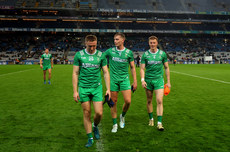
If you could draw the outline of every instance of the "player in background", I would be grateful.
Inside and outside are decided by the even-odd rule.
[[[173,59],[173,63],[175,67],[177,60],[176,59],[177,58]]]
[[[116,134],[118,126],[117,123],[117,100],[119,91],[121,91],[124,99],[124,103],[123,105],[122,112],[120,115],[120,128],[124,128],[125,126],[125,116],[130,106],[131,102],[131,89],[128,69],[129,71],[129,66],[130,64],[133,81],[133,90],[137,90],[137,85],[136,72],[133,54],[132,51],[124,47],[125,37],[125,35],[121,33],[118,33],[114,35],[114,43],[116,47],[111,48],[107,50],[106,49],[105,56],[109,58],[110,68],[110,79],[111,93],[111,97],[115,104],[114,105],[111,109],[111,112],[113,124],[112,132]]]
[[[94,117],[93,130],[95,139],[99,139],[100,137],[98,126],[102,118],[103,110],[103,99],[102,95],[103,93],[101,79],[101,68],[103,71],[107,90],[105,95],[109,95],[110,100],[110,80],[109,73],[107,67],[107,61],[102,52],[96,49],[97,43],[97,37],[93,35],[86,35],[85,41],[86,49],[80,51],[75,54],[74,60],[72,80],[73,86],[73,96],[75,101],[77,102],[79,101],[83,110],[83,116],[84,126],[88,137],[88,141],[85,147],[91,147],[94,142],[92,133],[91,112],[91,102],[93,103],[94,111],[95,112]]]
[[[136,60],[136,67],[140,67],[140,55],[137,55]]]
[[[49,49],[45,49],[45,53],[41,56],[40,61],[40,66],[43,70],[43,74],[44,84],[46,84],[46,72],[48,69],[49,74],[48,79],[48,83],[51,84],[51,68],[53,68],[53,59],[51,54],[49,54]]]
[[[140,73],[141,77],[142,87],[145,88],[147,97],[147,109],[149,116],[149,125],[154,127],[153,110],[152,100],[153,96],[153,89],[156,95],[157,109],[156,108],[157,114],[157,122],[158,120],[157,126],[158,130],[163,131],[164,129],[163,124],[162,126],[163,106],[164,85],[163,70],[163,65],[164,67],[167,79],[167,83],[166,85],[170,88],[171,88],[170,79],[170,74],[168,62],[166,53],[163,51],[157,48],[158,44],[158,38],[154,36],[150,36],[152,37],[149,37],[149,43],[150,49],[144,53],[141,59],[141,66]],[[146,72],[145,70],[146,67]]]

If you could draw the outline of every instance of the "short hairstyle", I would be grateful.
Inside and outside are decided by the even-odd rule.
[[[89,42],[97,41],[97,37],[94,35],[87,35],[85,38],[85,42],[91,41]]]
[[[124,34],[122,33],[117,33],[113,36],[116,37],[114,36],[119,36],[123,38],[125,40],[126,39]]]
[[[151,40],[155,40],[156,39],[158,43],[158,38],[155,36],[150,36],[149,38],[149,42]]]

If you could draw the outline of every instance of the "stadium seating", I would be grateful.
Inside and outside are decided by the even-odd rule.
[[[34,36],[30,34],[21,34],[13,33],[0,38],[0,61],[11,61],[16,59],[25,60],[38,60],[43,52],[45,48],[49,48],[51,53],[55,58],[59,60],[63,60],[67,58],[71,61],[73,58],[76,52],[84,48],[85,48],[83,41],[85,35],[61,34],[42,34],[38,36]],[[206,37],[192,36],[178,36],[159,36],[159,48],[167,52],[169,59],[175,58],[180,62],[193,59],[197,61],[202,59],[206,55],[211,55],[217,61],[230,60],[230,43],[229,39],[222,37],[212,37],[204,36]],[[148,41],[148,37],[144,35],[140,34],[132,34],[127,36],[127,38],[125,42],[125,46],[130,49],[134,52],[134,58],[137,55],[142,55],[144,51],[149,50]],[[114,46],[113,41],[113,35],[98,35],[98,45],[97,49],[101,50],[103,52],[109,48]]]
[[[15,5],[17,1],[18,0],[1,0],[0,2],[0,6],[15,6]]]
[[[92,9],[96,9],[97,3],[97,1],[95,0],[88,1],[86,0],[80,0],[82,1],[74,0],[45,0],[47,1],[39,0],[17,0],[16,4],[14,5],[18,8],[51,8],[68,9],[85,9],[87,10]]]
[[[228,24],[227,25],[218,23],[212,23],[192,24],[175,24],[169,23],[165,24],[161,23],[137,23],[133,22],[127,23],[120,23],[100,22],[73,22],[49,21],[45,22],[27,21],[0,21],[0,23],[1,27],[5,27],[12,28],[10,27],[21,28],[68,28],[95,29],[122,29],[143,30],[165,30],[163,31],[172,30],[190,30],[207,31],[205,30],[212,31],[229,31],[230,28]]]
[[[203,0],[198,2],[197,0],[172,0],[174,1],[162,0],[159,1],[155,0],[147,0],[143,1],[137,0],[121,0],[113,1],[99,0],[98,7],[107,9],[110,8],[128,9],[133,8],[131,9],[147,10],[166,11],[229,11],[230,9],[230,2],[227,0],[223,0],[220,2],[213,0]]]
[[[226,11],[226,12],[230,11],[230,4],[229,0],[223,0],[219,1],[213,0],[203,0],[198,2],[197,0],[175,0],[171,1],[165,0],[147,0],[143,1],[137,0],[115,0],[111,1],[103,0],[80,0],[82,1],[74,0],[45,0],[47,1],[39,0],[7,0],[9,1],[3,0],[5,1],[0,1],[0,6],[13,6],[17,8],[52,8],[69,9],[96,10],[97,8],[112,9],[133,9],[144,10],[167,11],[182,11],[186,12],[193,11]]]
[[[0,19],[0,24],[2,32],[6,29],[16,32],[9,36],[3,32],[7,36],[0,39],[0,45],[1,59],[8,60],[17,58],[26,59],[38,59],[45,48],[50,48],[50,52],[57,58],[61,60],[68,58],[72,61],[74,53],[84,48],[83,39],[87,31],[92,30],[98,34],[98,49],[104,51],[113,46],[113,35],[115,30],[118,30],[127,32],[127,38],[125,45],[136,53],[142,53],[149,48],[147,37],[152,34],[159,36],[159,47],[167,52],[172,57],[177,56],[184,59],[192,56],[198,59],[207,53],[220,52],[230,52],[230,40],[226,38],[230,30],[229,19],[229,15],[218,14],[214,15],[200,14],[193,14],[197,11],[229,11],[230,4],[228,0],[223,0],[220,2],[214,0],[208,1],[206,0],[198,2],[194,0],[175,0],[171,1],[163,0],[147,0],[143,1],[135,0],[116,0],[112,1],[98,0],[93,0],[89,1],[85,0],[81,0],[79,4],[77,0],[49,0],[45,1],[37,0],[9,0],[11,1],[2,0],[0,3],[1,6],[12,6],[16,9],[0,9],[0,15],[7,16]],[[113,9],[128,9],[161,11],[161,13],[147,13],[117,12]],[[218,53],[214,53],[215,59],[218,60],[225,58],[229,58],[228,54],[222,55]],[[46,31],[39,34],[30,33],[21,34],[14,31]],[[72,31],[71,35],[66,32],[62,34],[54,32],[53,29],[61,31]],[[113,10],[113,12],[109,11],[97,11],[96,8],[101,8]],[[83,33],[75,33],[79,36],[74,35],[74,30],[82,30]],[[167,11],[177,11],[177,13],[167,13]],[[55,10],[53,13],[46,10]],[[51,30],[56,35],[50,34]],[[102,33],[107,30],[108,33]],[[83,11],[80,9],[86,9]]]

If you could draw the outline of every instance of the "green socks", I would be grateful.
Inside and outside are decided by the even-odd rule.
[[[157,116],[157,118],[158,122],[162,123],[162,116]],[[153,119],[153,113],[148,113],[149,115],[149,119]]]
[[[93,137],[92,133],[88,133],[88,135],[87,133],[88,139],[93,139]]]
[[[125,117],[126,112],[123,112],[122,110],[122,117]]]
[[[113,124],[113,125],[117,124],[117,118],[112,118]],[[122,112],[121,116],[122,114],[122,117],[125,117],[126,112]]]
[[[112,118],[113,124],[113,125],[117,124],[117,118]]]
[[[149,114],[149,119],[153,119],[153,112],[147,114]]]
[[[157,116],[158,123],[159,121],[161,124],[162,120],[162,116]]]

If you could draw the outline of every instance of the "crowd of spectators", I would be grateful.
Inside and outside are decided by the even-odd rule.
[[[85,48],[84,39],[85,34],[61,33],[63,34],[52,33],[41,34],[35,33],[31,34],[13,33],[5,33],[0,39],[0,60],[14,60],[19,59],[20,61],[25,60],[39,60],[39,59],[45,48],[49,48],[50,51],[54,58],[61,61],[67,59],[72,60],[75,53],[76,52],[84,48]],[[211,37],[207,36],[183,36],[179,35],[173,36],[157,35],[159,38],[159,48],[167,52],[168,56],[171,60],[176,59],[185,60],[192,58],[198,60],[205,56],[213,56],[214,59],[219,61],[221,60],[225,60],[230,58],[230,40],[224,37],[212,36]],[[125,42],[125,46],[133,51],[135,57],[140,54],[149,49],[148,42],[148,36],[141,34],[127,34],[127,38]],[[98,37],[98,44],[97,49],[104,51],[109,48],[114,46],[113,41],[113,34],[99,34]],[[227,52],[227,54],[220,54],[223,52]]]
[[[229,31],[230,27],[225,25],[224,23],[212,23],[192,24],[187,24],[179,23],[175,24],[168,22],[170,23],[139,23],[132,21],[134,22],[126,23],[122,23],[98,22],[74,22],[70,21],[66,22],[60,21],[49,21],[45,22],[27,21],[22,21],[14,20],[12,21],[0,21],[0,23],[1,27],[10,28],[35,28],[39,29],[46,28],[55,28],[76,29],[122,29],[143,30],[162,30],[167,31],[184,30],[188,31],[192,30],[199,31]]]
[[[147,10],[166,11],[164,10],[171,11],[229,11],[229,1],[227,0],[221,0],[221,2],[217,2],[216,0],[204,1],[188,0],[190,1],[184,0],[170,0],[172,1],[164,0],[157,1],[149,0],[142,1],[138,0],[121,0],[123,1],[116,0],[112,1],[102,0],[91,0],[87,1],[77,0],[48,0],[44,1],[40,0],[2,0],[4,1],[0,1],[0,4],[5,5],[14,6],[20,8],[32,8],[30,7],[39,8],[56,8],[87,9],[89,9],[87,10],[100,8],[109,9],[130,9]]]

